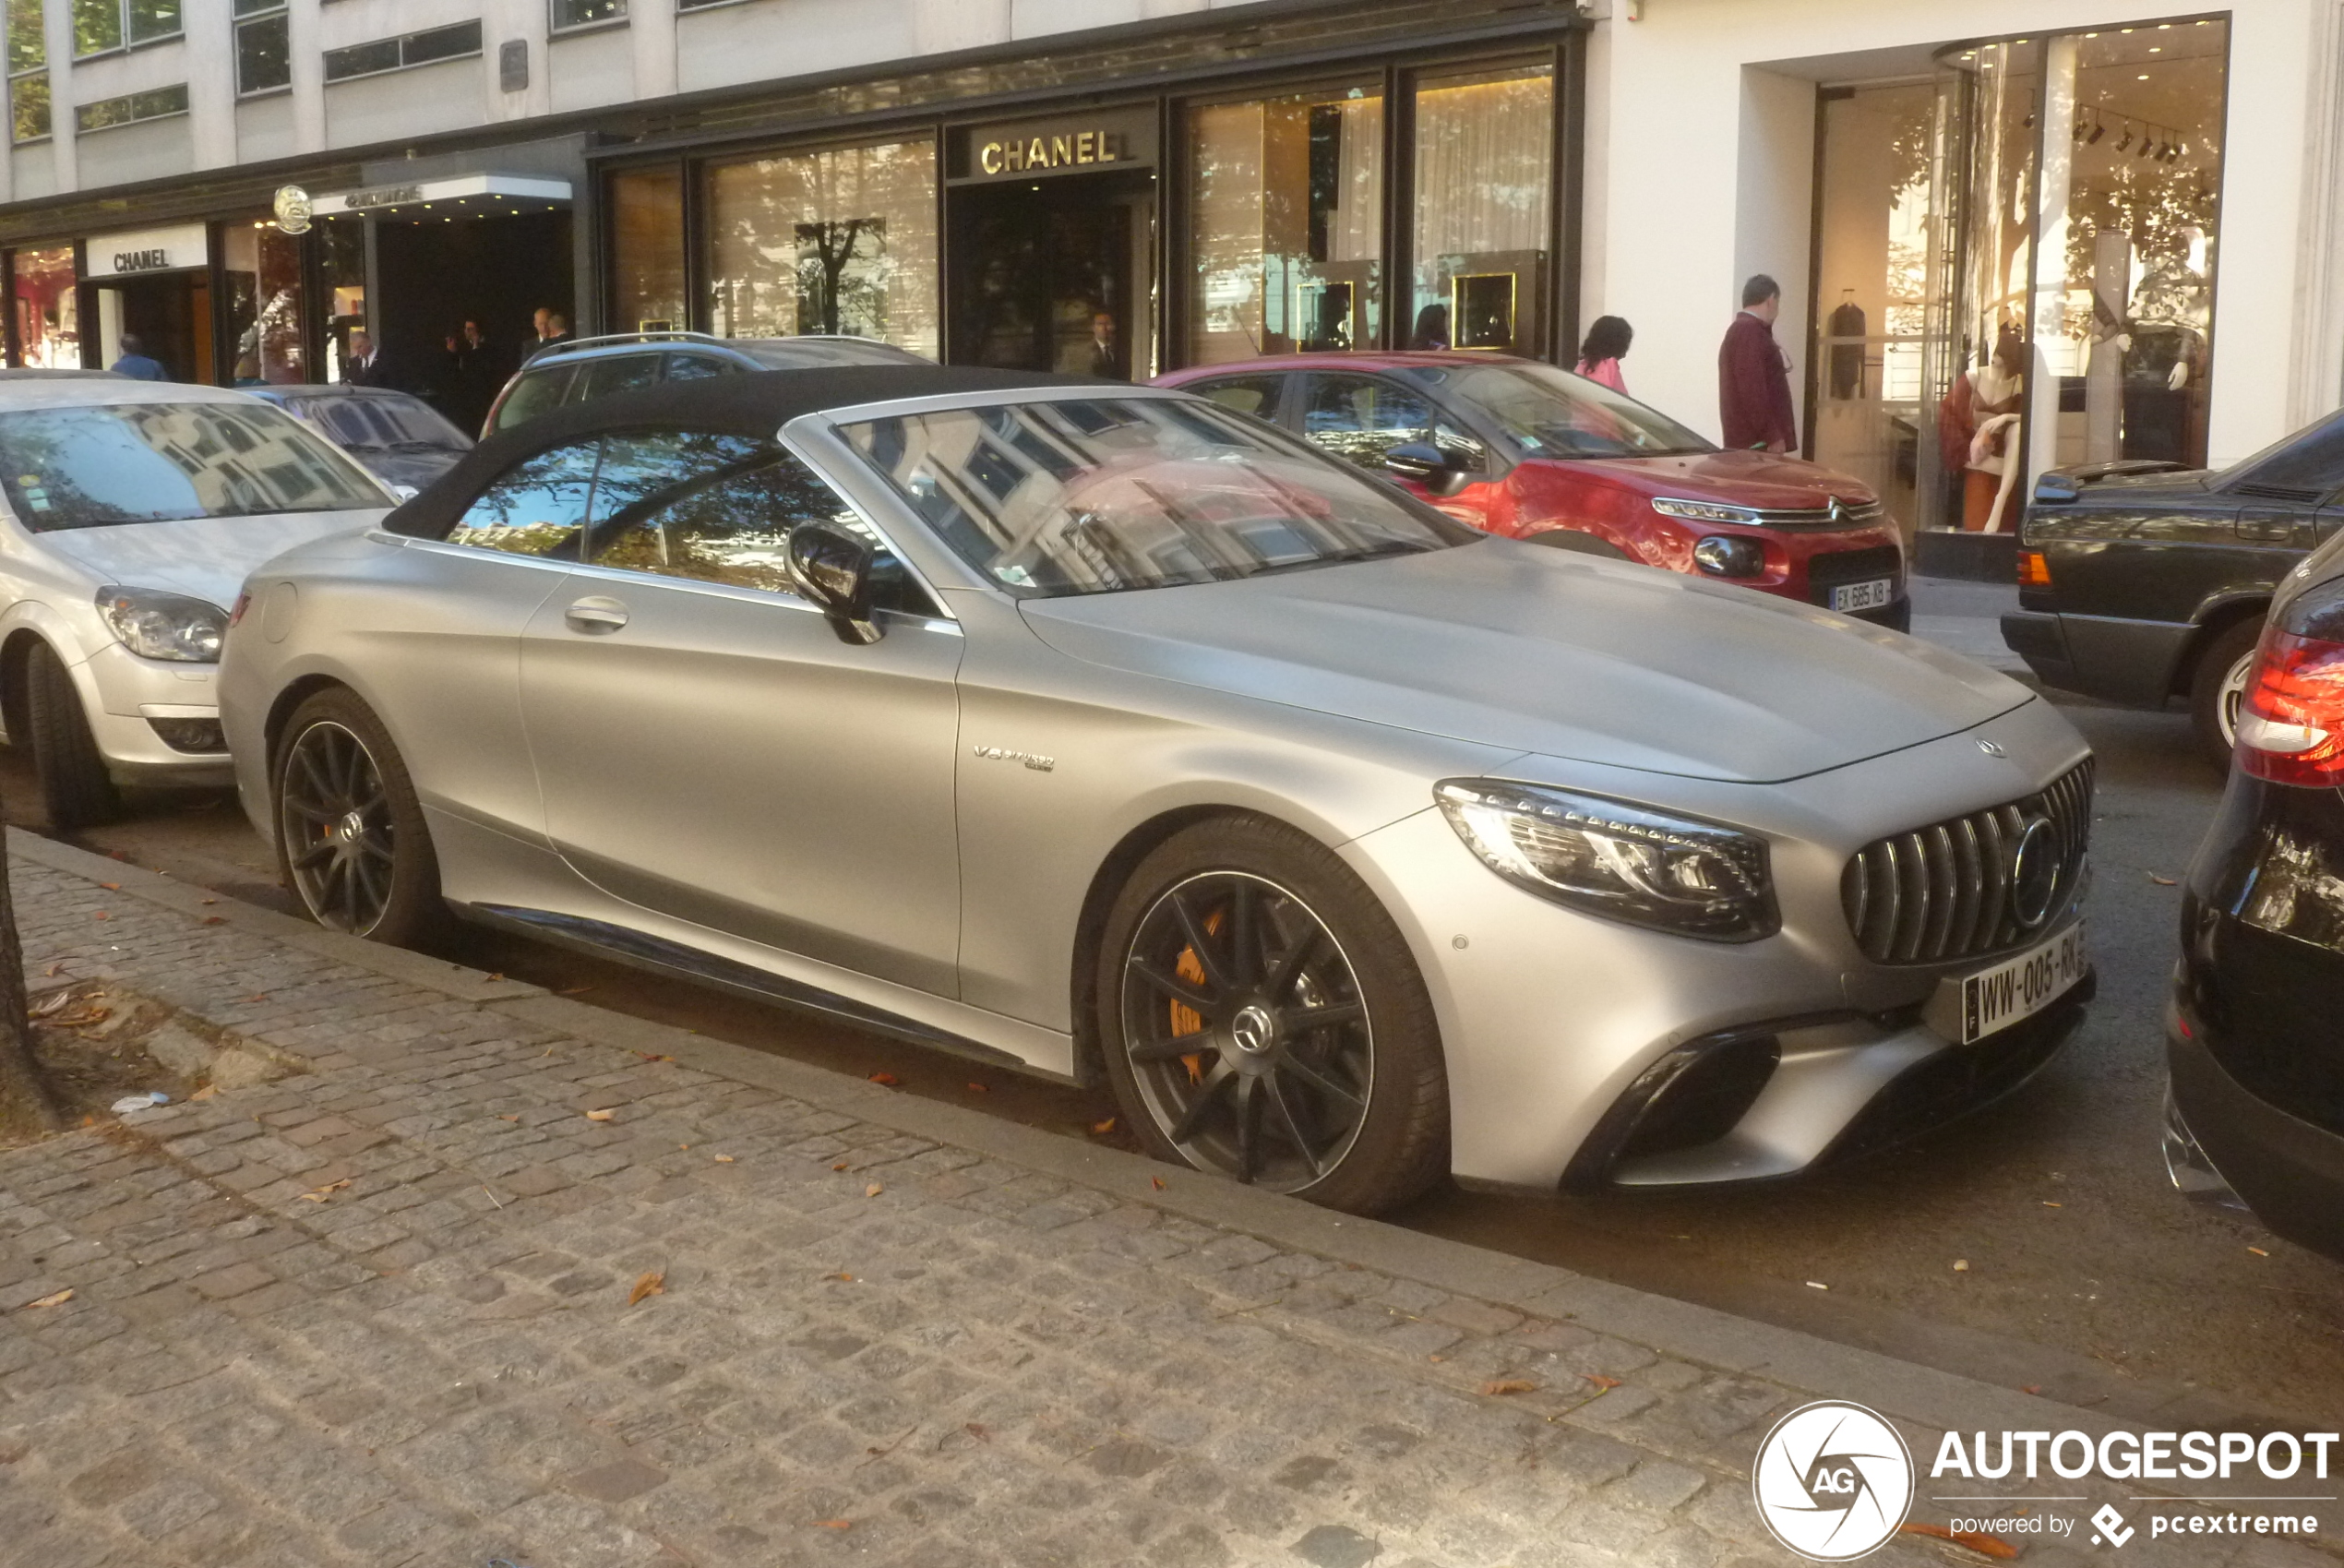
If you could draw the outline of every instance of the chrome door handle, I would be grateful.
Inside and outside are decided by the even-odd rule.
[[[615,632],[627,625],[629,617],[626,606],[615,598],[592,596],[575,601],[565,612],[565,620],[571,629],[584,634],[598,635]]]

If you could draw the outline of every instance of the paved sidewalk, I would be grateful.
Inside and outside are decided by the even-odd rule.
[[[354,943],[92,856],[18,837],[14,889],[35,987],[95,976],[178,1009],[188,1026],[284,1063],[291,1074],[0,1156],[0,1557],[30,1565],[527,1563],[532,1568],[669,1564],[1313,1564],[1315,1568],[1780,1562],[1750,1503],[1750,1463],[1771,1418],[1819,1394],[1863,1399],[1895,1418],[1924,1461],[1944,1426],[2105,1430],[2106,1418],[1257,1192],[604,1012],[476,973]],[[2150,1543],[2146,1529],[2123,1556],[2139,1563],[2334,1565],[2326,1551],[2252,1539]],[[1912,1539],[1867,1562],[1983,1561]],[[2027,1563],[2080,1563],[2082,1548],[2029,1547]],[[628,1304],[647,1271],[665,1290]]]

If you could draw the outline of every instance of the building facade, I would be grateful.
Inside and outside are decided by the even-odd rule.
[[[1696,428],[1716,429],[1716,346],[1748,274],[1774,275],[1810,453],[1876,484],[1911,527],[1960,527],[1977,391],[1995,392],[2006,469],[2129,458],[2201,464],[2238,459],[2344,400],[2344,277],[2338,277],[2339,0],[2281,0],[2183,14],[2119,0],[6,0],[11,147],[0,173],[12,364],[106,364],[129,331],[183,378],[225,383],[331,379],[354,329],[370,330],[398,380],[439,396],[464,321],[515,360],[548,308],[592,330],[862,333],[952,361],[1130,376],[1295,351],[1441,344],[1570,361],[1585,324],[1609,313],[1632,324],[1632,389]]]

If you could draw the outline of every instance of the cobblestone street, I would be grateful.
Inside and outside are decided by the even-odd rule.
[[[1771,1418],[1821,1393],[1875,1401],[1925,1456],[1944,1425],[2090,1426],[2075,1411],[1194,1177],[788,1063],[800,1095],[698,1066],[693,1047],[627,1049],[534,1018],[586,1018],[592,1011],[509,982],[297,928],[266,911],[208,908],[196,892],[72,850],[19,842],[14,881],[34,989],[94,979],[176,1008],[184,1026],[286,1075],[98,1125],[0,1158],[0,1528],[22,1564],[362,1564],[944,1563],[1678,1564],[1792,1561],[1766,1541],[1749,1498],[1751,1457]],[[2285,1566],[2334,1561],[2300,1544],[2149,1541],[2144,1530],[2128,1560]],[[1912,1538],[1873,1562],[1977,1558]],[[957,1115],[984,1135],[957,1141],[903,1130]],[[2082,1562],[2070,1547],[2032,1547],[2027,1562]]]

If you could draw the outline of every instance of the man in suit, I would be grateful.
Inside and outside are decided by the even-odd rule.
[[[1120,378],[1123,373],[1118,365],[1116,340],[1116,322],[1112,313],[1098,311],[1093,317],[1093,337],[1090,346],[1090,375],[1102,377]]]
[[[363,330],[353,330],[349,336],[349,353],[344,362],[341,378],[345,385],[377,387],[389,385],[387,373],[369,334]]]
[[[1776,454],[1789,452],[1797,443],[1788,359],[1770,330],[1780,311],[1780,287],[1771,277],[1758,273],[1744,283],[1741,309],[1727,331],[1719,354],[1720,410],[1724,446],[1729,449],[1762,449]]]

